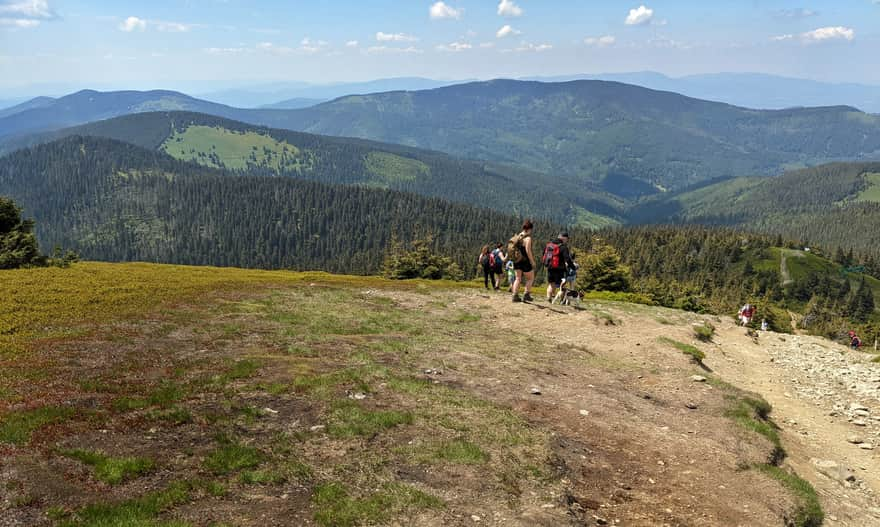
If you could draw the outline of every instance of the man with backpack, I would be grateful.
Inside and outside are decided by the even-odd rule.
[[[532,301],[531,288],[535,278],[534,271],[536,265],[532,247],[532,238],[533,224],[530,219],[526,219],[522,226],[522,231],[511,238],[508,243],[508,259],[514,262],[515,279],[512,289],[512,302]],[[525,293],[521,299],[518,293],[521,286],[522,286],[525,281],[524,287]]]
[[[861,347],[862,343],[861,339],[857,335],[854,331],[849,331],[848,334],[850,338],[850,345],[851,349],[857,350]]]
[[[552,302],[557,291],[560,287],[563,280],[567,274],[575,269],[575,265],[571,256],[567,243],[569,237],[568,233],[560,233],[557,238],[546,244],[543,254],[542,262],[547,270],[548,287],[547,290],[547,301]]]

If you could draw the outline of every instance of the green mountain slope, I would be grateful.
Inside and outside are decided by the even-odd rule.
[[[329,183],[354,184],[405,191],[483,207],[521,216],[538,216],[563,223],[602,226],[615,223],[623,204],[613,197],[575,182],[570,178],[544,175],[512,167],[457,159],[445,154],[406,147],[354,139],[327,137],[256,126],[207,115],[183,112],[153,112],[126,116],[32,137],[16,146],[74,135],[106,137],[165,152],[178,159],[252,175],[287,176]]]
[[[843,247],[880,256],[880,175],[880,163],[834,163],[808,169],[790,171],[776,178],[737,178],[719,182],[695,189],[648,200],[633,207],[627,214],[631,223],[653,223],[664,222],[738,226],[819,244],[828,248]]]
[[[472,270],[476,248],[489,241],[504,239],[516,230],[519,219],[491,211],[393,191],[352,186],[328,185],[291,178],[244,176],[176,160],[166,154],[107,139],[75,136],[15,153],[0,160],[0,194],[13,197],[37,223],[38,234],[44,248],[59,245],[79,251],[85,258],[116,261],[140,260],[188,264],[270,268],[317,269],[334,272],[377,273],[392,237],[404,241],[432,234],[438,251],[454,257],[465,270]]]
[[[751,110],[613,82],[591,81],[548,83],[496,80],[414,92],[397,92],[352,96],[288,114],[264,114],[248,117],[269,125],[324,134],[360,137],[439,150],[459,156],[514,164],[547,173],[571,175],[603,184],[605,189],[623,196],[648,193],[656,188],[679,189],[710,179],[751,174],[776,174],[788,166],[880,155],[880,118],[849,107],[803,108],[773,111]]]

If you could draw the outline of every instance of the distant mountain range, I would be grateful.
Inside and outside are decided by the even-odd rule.
[[[26,136],[128,114],[158,110],[184,110],[214,115],[248,123],[325,135],[354,137],[445,152],[456,157],[510,165],[559,178],[561,187],[574,180],[582,191],[599,189],[625,199],[685,188],[712,179],[745,175],[775,175],[788,168],[832,161],[880,158],[880,118],[845,106],[769,111],[751,110],[621,83],[589,80],[555,83],[497,80],[409,92],[402,91],[349,96],[308,108],[296,110],[234,108],[167,91],[101,93],[87,90],[57,99],[28,102],[28,109],[0,118],[0,151],[9,150]]]
[[[416,77],[400,77],[361,82],[354,82],[323,84],[295,83],[276,83],[232,90],[226,90],[196,94],[202,99],[243,108],[270,108],[293,109],[301,108],[348,95],[393,91],[407,91],[431,89],[460,83],[468,81],[445,81]]]
[[[869,113],[880,113],[880,87],[853,83],[831,83],[756,73],[725,73],[694,75],[675,78],[654,72],[634,72],[613,74],[585,74],[549,77],[534,77],[522,79],[546,82],[562,82],[576,80],[601,80],[621,82],[659,90],[674,92],[700,99],[722,102],[748,108],[765,109],[782,109],[796,107],[811,107],[844,105],[852,106]]]

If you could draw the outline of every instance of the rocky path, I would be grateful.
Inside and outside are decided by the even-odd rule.
[[[789,452],[789,463],[816,487],[826,512],[826,525],[855,526],[880,526],[880,394],[880,364],[871,363],[869,354],[849,351],[846,347],[815,337],[762,333],[757,342],[747,337],[741,328],[725,323],[716,338],[716,351],[707,362],[719,375],[743,388],[762,394],[774,407],[773,416],[782,429],[784,442]]]

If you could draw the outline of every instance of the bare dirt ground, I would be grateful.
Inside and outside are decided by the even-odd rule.
[[[723,382],[763,395],[775,406],[771,417],[780,425],[790,467],[817,487],[829,525],[880,526],[874,495],[878,486],[875,452],[846,440],[856,438],[880,449],[880,423],[872,417],[880,381],[875,365],[821,339],[762,334],[757,345],[730,321],[651,307],[606,302],[585,304],[583,310],[509,303],[509,296],[466,291],[323,288],[319,286],[221,296],[128,322],[108,325],[87,336],[48,342],[26,364],[46,373],[13,386],[7,412],[51,404],[75,408],[75,419],[38,429],[26,444],[2,445],[0,526],[88,525],[84,507],[94,503],[119,503],[186,480],[189,493],[144,522],[180,521],[187,525],[466,525],[777,526],[795,517],[799,500],[778,482],[754,468],[772,458],[773,442],[729,418],[729,410],[744,394]],[[155,460],[156,469],[115,486],[96,480],[88,467],[59,453],[68,448],[89,448],[117,456],[140,456]],[[208,462],[227,444],[244,445],[260,454],[256,462],[219,470]],[[696,345],[708,355],[702,368],[662,338]],[[709,319],[719,330],[711,344],[694,338],[693,323]]]

